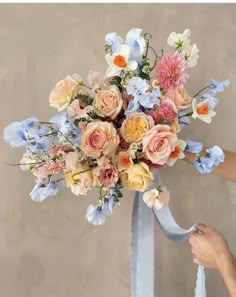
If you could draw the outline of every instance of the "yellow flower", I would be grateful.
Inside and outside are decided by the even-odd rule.
[[[152,117],[141,112],[136,112],[138,113],[134,113],[127,117],[122,124],[120,131],[120,132],[122,136],[127,142],[131,142],[138,143],[142,140],[147,131],[151,129],[154,125],[154,122]]]
[[[150,171],[148,165],[143,162],[142,162],[135,164],[126,171],[122,172],[120,175],[121,181],[123,186],[126,188],[138,191],[143,192],[148,188],[151,182],[154,178],[153,174]]]

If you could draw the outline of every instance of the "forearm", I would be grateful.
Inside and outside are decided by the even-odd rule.
[[[236,297],[236,261],[232,254],[230,252],[229,255],[225,255],[221,261],[219,267],[219,271],[223,279],[231,297]]]
[[[224,178],[231,181],[236,182],[236,153],[230,151],[224,150],[225,155],[225,159],[224,162],[219,165],[214,167],[213,174]],[[196,156],[194,154],[186,153],[185,154],[186,157],[183,160],[188,162],[189,163],[193,164],[195,160]]]

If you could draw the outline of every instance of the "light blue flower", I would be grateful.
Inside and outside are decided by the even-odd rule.
[[[230,82],[228,78],[227,80],[226,80],[222,82],[218,82],[214,80],[211,80],[210,83],[209,87],[211,91],[212,94],[215,95],[219,93],[224,91],[226,87],[227,88],[230,84]]]
[[[191,140],[186,140],[187,146],[186,146],[184,151],[189,153],[198,154],[202,151],[203,147],[202,143],[193,141]]]
[[[217,99],[214,95],[207,93],[205,93],[201,95],[201,97],[200,101],[203,101],[207,99],[208,105],[208,107],[212,110],[214,110],[218,104],[219,102],[218,97]]]
[[[154,107],[155,105],[159,105],[160,104],[160,100],[157,98],[161,96],[160,89],[158,88],[150,92],[143,95],[138,96],[138,100],[140,104],[141,105],[145,108],[149,108],[150,109]]]
[[[210,163],[209,165],[209,159],[207,158],[203,157],[201,158],[197,158],[194,163],[196,169],[202,174],[210,174],[213,170],[213,168]]]
[[[117,35],[117,33],[113,32],[112,33],[108,33],[105,37],[105,40],[106,44],[110,45],[113,53],[114,53],[121,44],[123,44],[123,40],[121,36]]]
[[[130,100],[127,108],[125,112],[126,117],[127,116],[135,112],[141,111],[140,106],[138,100],[139,99],[133,99],[131,102]]]
[[[101,225],[105,223],[106,221],[106,214],[104,213],[102,208],[95,205],[89,205],[87,211],[86,218],[90,224],[95,225]]]
[[[32,117],[25,120],[21,122],[16,122],[12,123],[5,128],[4,131],[4,139],[10,146],[15,147],[20,147],[26,145],[30,150],[32,147],[32,151],[36,151],[46,149],[46,147],[48,147],[47,143],[45,139],[43,139],[44,135],[48,132],[48,128],[42,125],[34,125],[40,121],[36,118]]]
[[[218,146],[215,146],[206,150],[208,158],[211,159],[213,166],[216,165],[218,166],[219,164],[224,162],[225,155],[222,149]]]
[[[179,118],[179,124],[181,129],[182,129],[186,126],[190,124],[191,120],[191,118],[187,116],[185,117],[183,117]]]
[[[47,198],[49,196],[53,196],[57,194],[58,193],[58,189],[57,182],[53,181],[51,181],[46,185],[45,186],[44,182],[38,182],[33,189],[30,194],[30,196],[32,200],[37,202],[41,202]]]
[[[127,94],[130,95],[134,96],[136,98],[137,96],[144,95],[148,89],[149,87],[148,83],[143,79],[139,77],[133,77],[133,78],[129,80],[127,87],[126,85]]]
[[[146,43],[144,38],[141,36],[142,30],[138,28],[133,28],[127,33],[125,42],[128,46],[130,50],[130,60],[134,60],[140,64],[142,60],[142,56],[144,53],[146,47]]]

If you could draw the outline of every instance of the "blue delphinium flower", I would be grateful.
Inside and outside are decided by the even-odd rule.
[[[58,193],[58,189],[57,182],[53,181],[50,181],[46,186],[44,182],[38,182],[33,189],[30,194],[31,199],[37,202],[41,202],[49,196],[53,196],[57,194]]]
[[[203,147],[202,143],[193,141],[191,140],[186,140],[187,146],[186,146],[184,151],[189,153],[198,154],[202,151]]]
[[[127,33],[125,42],[128,46],[130,50],[130,60],[134,60],[139,64],[140,64],[142,60],[142,56],[146,47],[146,43],[144,38],[141,36],[142,30],[138,28],[133,28]]]
[[[222,82],[218,82],[214,80],[211,80],[210,83],[209,87],[211,91],[212,94],[215,95],[219,93],[224,91],[226,87],[227,87],[231,84],[230,83],[229,79],[226,80]]]
[[[116,51],[119,46],[123,44],[123,40],[122,37],[117,34],[118,33],[113,32],[112,33],[108,33],[105,37],[105,40],[106,44],[110,45],[113,53]]]

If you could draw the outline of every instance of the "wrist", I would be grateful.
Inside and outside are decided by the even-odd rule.
[[[223,277],[227,277],[228,274],[231,274],[232,270],[236,270],[236,264],[235,259],[231,253],[230,250],[226,250],[219,255],[217,259],[217,269]]]

